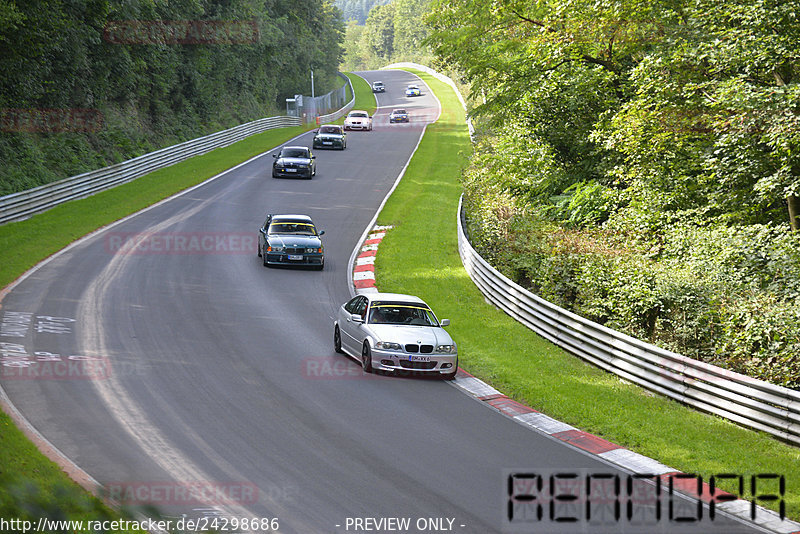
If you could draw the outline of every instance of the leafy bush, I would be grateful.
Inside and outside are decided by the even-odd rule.
[[[464,182],[468,232],[475,248],[506,276],[553,303],[606,326],[673,351],[744,374],[789,387],[800,388],[800,237],[780,225],[716,226],[701,227],[687,223],[663,227],[660,233],[610,230],[611,224],[603,228],[571,229],[542,216],[542,210],[518,201],[482,168],[473,166],[465,174]],[[652,229],[649,223],[639,228]]]

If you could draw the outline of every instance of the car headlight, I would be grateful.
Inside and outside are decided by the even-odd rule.
[[[319,248],[308,248],[306,249],[306,253],[322,253],[323,249],[321,247]]]
[[[399,343],[379,341],[375,345],[376,349],[399,350],[403,349]]]
[[[284,249],[284,247],[280,246],[268,246],[267,249],[268,252],[282,252]]]
[[[456,345],[452,344],[454,345],[437,345],[435,351],[436,353],[443,354],[454,354],[457,352]]]

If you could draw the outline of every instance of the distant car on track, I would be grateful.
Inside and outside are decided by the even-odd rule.
[[[389,123],[398,123],[402,122],[407,123],[409,122],[409,116],[407,110],[403,109],[393,109],[389,116]]]
[[[279,154],[273,154],[274,159],[272,170],[272,178],[283,177],[304,177],[310,179],[316,174],[316,168],[315,157],[307,147],[301,146],[285,146],[280,149]]]
[[[371,131],[373,126],[373,119],[366,111],[360,110],[351,110],[348,114],[344,121],[344,130],[362,130]]]
[[[341,125],[327,124],[319,127],[314,136],[312,144],[313,148],[337,148],[341,150],[345,149],[347,144],[346,133]]]
[[[407,86],[405,93],[407,97],[417,96],[421,96],[421,91],[419,87],[419,86],[412,84]]]
[[[450,325],[448,320],[439,321],[426,303],[417,297],[408,295],[387,293],[369,293],[356,296],[340,307],[334,325],[334,350],[360,360],[363,369],[367,372],[374,370],[389,371],[397,373],[410,372],[440,376],[446,379],[453,379],[457,371],[458,357],[456,344],[443,327]]]
[[[385,92],[385,86],[383,82],[381,81],[376,81],[372,83],[372,91],[375,93],[381,92]]]
[[[298,214],[269,214],[259,230],[258,255],[263,261],[264,266],[309,266],[321,271],[324,267],[324,249],[320,238],[325,231],[318,232],[310,216]]]

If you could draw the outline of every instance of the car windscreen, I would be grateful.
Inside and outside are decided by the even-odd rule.
[[[340,133],[339,129],[335,127],[321,127],[319,131],[319,133],[328,134],[336,134]]]
[[[280,153],[280,157],[301,158],[308,158],[308,151],[304,149],[282,149]]]
[[[281,221],[270,224],[268,231],[269,234],[281,234],[304,235],[312,236],[317,235],[317,233],[313,224],[305,222]]]
[[[352,113],[351,112],[350,117],[365,118],[369,116],[365,113]]]
[[[384,324],[422,326],[438,326],[438,323],[432,311],[423,304],[379,301],[374,301],[370,307],[369,318],[368,322],[372,324]]]
[[[393,111],[392,114],[397,115],[403,115],[407,114],[406,110],[404,109],[397,109]]]

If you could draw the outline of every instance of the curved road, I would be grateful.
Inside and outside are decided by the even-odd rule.
[[[423,122],[436,117],[438,103],[423,83],[423,97],[408,100],[402,90],[417,77],[400,70],[363,73],[369,81],[383,79],[388,89],[379,99],[374,132],[350,132],[347,151],[316,151],[319,172],[313,180],[270,179],[271,152],[175,198],[128,219],[73,246],[20,282],[2,301],[2,386],[23,415],[52,443],[125,502],[150,500],[168,514],[278,517],[281,533],[450,531],[481,534],[501,531],[507,509],[505,469],[614,470],[591,456],[521,426],[439,380],[364,376],[356,363],[332,352],[331,324],[336,308],[350,297],[348,257],[419,140]],[[326,266],[323,272],[264,268],[255,254],[255,231],[269,212],[308,213],[325,232]],[[754,532],[748,527],[720,517],[697,527],[660,520],[645,527],[626,522],[604,527],[583,522],[566,525],[528,523],[522,532]],[[180,496],[180,483],[201,483],[230,498],[194,501]],[[388,125],[391,105],[409,108],[411,125]],[[410,526],[402,531],[402,523],[376,523],[369,519],[409,518]],[[311,133],[294,142],[310,145]],[[139,243],[137,251],[119,246]]]

